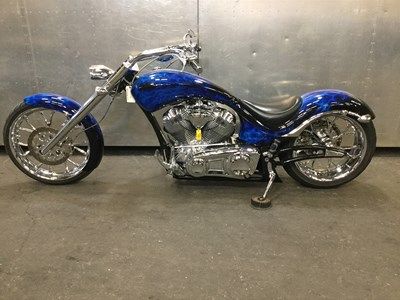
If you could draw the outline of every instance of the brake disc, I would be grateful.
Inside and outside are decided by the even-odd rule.
[[[63,163],[67,161],[72,154],[73,150],[73,141],[69,136],[62,141],[57,144],[45,155],[41,154],[40,151],[58,132],[56,129],[48,127],[41,127],[34,130],[31,134],[28,139],[28,148],[33,157],[40,162],[44,164],[51,165],[58,165]]]

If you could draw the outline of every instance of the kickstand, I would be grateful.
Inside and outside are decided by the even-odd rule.
[[[269,178],[268,183],[262,196],[253,196],[251,199],[251,204],[253,208],[258,209],[265,209],[271,207],[272,203],[272,199],[270,199],[267,195],[277,175],[276,174],[275,169],[272,164],[269,160],[267,165],[269,172]]]

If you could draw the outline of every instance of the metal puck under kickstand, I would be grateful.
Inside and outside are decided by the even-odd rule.
[[[266,197],[265,198],[260,196],[253,196],[251,199],[251,204],[253,208],[258,209],[266,209],[271,207],[272,205],[272,200]]]

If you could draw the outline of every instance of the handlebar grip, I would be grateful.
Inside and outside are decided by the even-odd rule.
[[[199,74],[203,71],[203,69],[201,65],[196,62],[197,61],[192,60],[191,62],[190,60],[190,64],[193,69]]]

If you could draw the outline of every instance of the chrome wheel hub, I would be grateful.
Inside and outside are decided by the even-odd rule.
[[[65,162],[72,155],[73,149],[73,140],[69,137],[59,143],[55,146],[45,155],[41,154],[41,149],[57,134],[57,130],[53,128],[45,127],[40,127],[32,132],[28,139],[28,147],[33,157],[37,159],[41,163],[49,165],[57,165]]]

